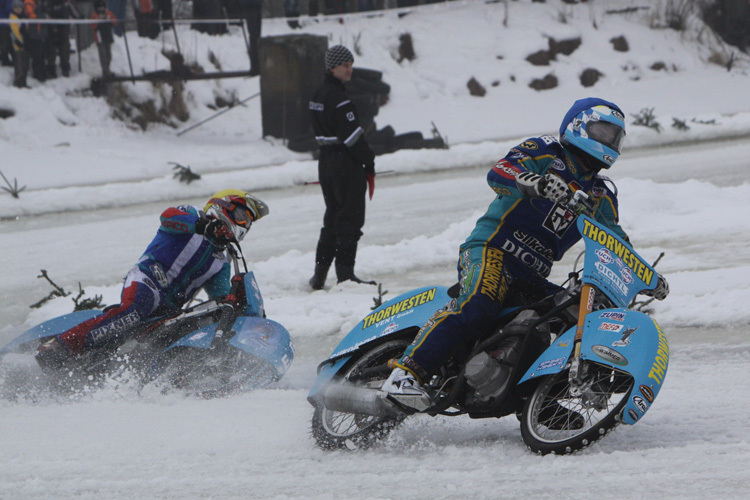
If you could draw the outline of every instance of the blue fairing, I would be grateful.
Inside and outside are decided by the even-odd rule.
[[[618,307],[627,307],[638,293],[645,289],[653,289],[657,285],[658,279],[655,270],[636,253],[630,245],[600,224],[588,217],[582,215],[578,217],[577,224],[586,246],[584,269],[581,281],[596,286],[608,296]]]
[[[249,317],[238,317],[233,326],[233,330],[237,333],[230,340],[229,345],[259,358],[267,360],[273,367],[279,378],[285,373],[292,362],[294,355],[294,349],[289,332],[281,324],[265,318]],[[218,324],[214,323],[188,334],[167,348],[165,352],[178,347],[187,347],[201,349],[209,349],[213,343]]]
[[[251,317],[240,317],[235,322],[234,329],[237,333],[230,339],[230,344],[234,347],[270,362],[276,371],[279,378],[287,371],[294,358],[294,350],[290,334],[281,324],[265,318]]]
[[[369,314],[352,329],[337,346],[327,360],[320,365],[317,379],[307,398],[313,398],[335,375],[356,350],[361,347],[372,342],[413,327],[421,328],[432,316],[435,312],[449,303],[451,299],[448,295],[448,288],[441,286],[435,287],[423,287],[408,292],[386,302]]]
[[[640,312],[621,309],[607,309],[590,313],[586,319],[581,346],[581,359],[603,364],[631,374],[634,379],[634,388],[623,412],[623,423],[633,424],[643,416],[659,393],[666,375],[669,358],[669,348],[667,338],[657,323],[647,315]],[[559,372],[565,367],[572,352],[575,326],[559,337],[535,362],[518,383],[521,384],[532,379]]]
[[[243,313],[246,316],[264,317],[265,316],[263,299],[259,287],[255,278],[253,272],[247,272],[244,276],[246,297],[247,303],[244,308]]]
[[[27,352],[36,348],[39,344],[38,340],[49,337],[61,334],[81,323],[101,314],[101,310],[92,310],[77,311],[57,317],[42,323],[28,330],[10,342],[0,349],[0,355],[12,352]]]

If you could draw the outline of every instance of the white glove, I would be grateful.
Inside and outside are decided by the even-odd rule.
[[[652,290],[645,290],[641,293],[644,295],[651,296],[658,300],[664,300],[668,296],[669,292],[669,287],[668,283],[664,277],[660,274],[658,274],[658,281],[656,287]]]
[[[541,176],[532,172],[523,172],[516,177],[516,185],[523,195],[530,198],[545,198],[554,202],[560,202],[566,199],[570,193],[567,184],[557,176],[552,174],[548,174]]]

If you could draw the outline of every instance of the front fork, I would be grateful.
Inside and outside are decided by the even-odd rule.
[[[585,371],[581,363],[581,344],[585,322],[588,314],[592,312],[595,298],[595,288],[588,284],[583,284],[581,290],[581,299],[579,305],[578,320],[574,340],[574,345],[569,374],[569,383],[574,396],[580,396],[585,389],[583,386],[583,381],[585,377]]]

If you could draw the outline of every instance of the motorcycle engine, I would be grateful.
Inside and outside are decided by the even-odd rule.
[[[531,334],[549,337],[549,330],[543,331],[538,328],[532,331],[531,326],[539,318],[539,314],[533,310],[524,310],[503,328],[503,335],[496,347],[481,352],[470,359],[466,364],[465,375],[467,384],[475,390],[476,397],[481,401],[487,401],[492,398],[497,398],[504,394],[512,380],[512,375],[521,355],[521,351],[525,336]]]

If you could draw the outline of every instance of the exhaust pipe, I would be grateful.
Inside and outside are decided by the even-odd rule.
[[[376,417],[389,417],[402,416],[405,414],[386,399],[386,393],[377,389],[371,388],[359,387],[348,384],[331,384],[324,390],[323,397],[323,405],[330,410],[348,413],[358,413],[365,414]]]

